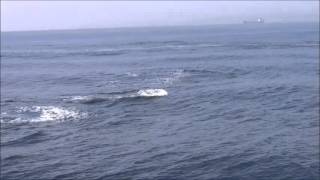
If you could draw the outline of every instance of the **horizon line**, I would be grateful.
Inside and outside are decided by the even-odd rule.
[[[149,28],[153,28],[172,27],[188,27],[192,26],[193,27],[202,26],[206,26],[225,25],[244,25],[243,22],[238,22],[240,23],[227,23],[207,24],[200,24],[194,25],[190,24],[172,25],[161,25],[147,26],[149,25],[143,26],[129,26],[109,27],[96,27],[80,28],[72,28],[58,29],[60,28],[54,29],[44,29],[24,30],[8,30],[4,31],[0,30],[1,33],[7,33],[26,32],[37,32],[46,31],[44,32],[51,31],[69,31],[80,30],[78,31],[85,30],[97,30],[116,29],[122,29]],[[286,22],[278,21],[274,21],[272,22],[265,22],[261,24],[277,24],[296,23],[318,23],[320,27],[320,21],[294,21]]]

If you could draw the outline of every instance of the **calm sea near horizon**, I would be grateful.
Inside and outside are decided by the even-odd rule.
[[[197,179],[236,180],[240,179],[265,180],[319,180],[319,23],[297,23],[267,24],[247,24],[183,27],[133,28],[21,32],[1,32],[1,180],[22,179],[26,180],[49,179],[164,179]]]

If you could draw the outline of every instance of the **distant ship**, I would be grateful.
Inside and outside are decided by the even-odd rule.
[[[258,18],[257,20],[253,21],[243,21],[243,24],[263,24],[264,23],[264,19],[262,18]]]

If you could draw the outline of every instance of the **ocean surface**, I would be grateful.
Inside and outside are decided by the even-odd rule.
[[[198,179],[237,180],[241,179],[266,180],[319,180],[319,25],[315,23],[289,23],[287,24],[251,24],[181,27],[134,28],[23,32],[1,32],[1,179],[35,180],[40,179],[104,179],[108,180],[137,179]]]

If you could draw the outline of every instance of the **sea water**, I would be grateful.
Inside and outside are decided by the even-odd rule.
[[[319,26],[315,23],[286,23],[282,24],[251,24],[179,27],[101,29],[53,31],[16,32],[1,32],[1,179],[149,179],[290,179],[302,179],[315,180],[319,178]]]

